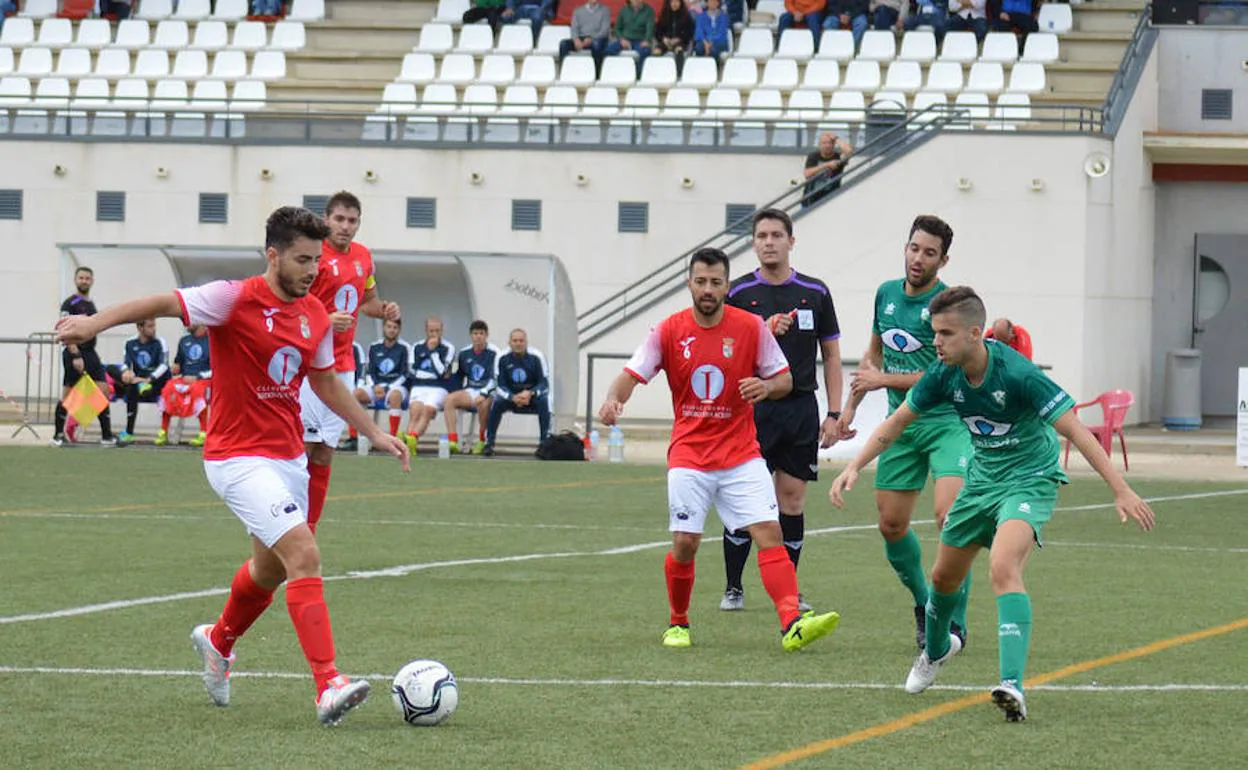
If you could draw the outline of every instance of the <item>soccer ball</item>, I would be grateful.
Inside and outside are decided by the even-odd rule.
[[[458,704],[458,691],[454,676],[444,664],[433,660],[417,660],[407,664],[396,674],[391,688],[394,704],[404,721],[413,726],[431,726],[439,724],[453,714]]]

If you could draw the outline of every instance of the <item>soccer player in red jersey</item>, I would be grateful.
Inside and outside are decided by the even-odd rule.
[[[267,608],[277,587],[285,581],[289,614],[316,681],[318,720],[333,725],[367,697],[370,685],[364,680],[350,681],[338,673],[329,615],[323,596],[320,552],[306,520],[308,472],[301,436],[298,393],[305,378],[318,398],[410,469],[406,445],[381,431],[335,375],[329,316],[320,302],[308,296],[328,229],[321,218],[305,209],[283,206],[270,215],[266,225],[266,273],[241,281],[219,281],[122,303],[93,316],[66,316],[57,323],[57,338],[68,345],[90,339],[108,328],[148,317],[179,317],[185,325],[206,324],[215,367],[213,406],[204,452],[205,472],[211,487],[243,522],[252,538],[252,557],[235,573],[228,600],[218,621],[195,627],[191,638],[204,663],[203,680],[211,698],[218,706],[228,706],[234,643]]]
[[[400,320],[400,309],[396,303],[382,301],[378,296],[372,255],[366,247],[354,241],[360,225],[361,207],[359,199],[350,192],[340,191],[331,196],[326,206],[324,217],[330,231],[323,244],[319,272],[310,294],[323,303],[333,326],[334,369],[349,391],[355,391],[355,362],[353,349],[356,321],[361,312],[368,316],[389,320]],[[306,383],[300,392],[301,415],[304,427],[304,440],[309,462],[308,524],[314,533],[322,513],[328,489],[333,455],[345,426],[343,421]]]
[[[757,545],[761,579],[779,614],[784,650],[796,650],[833,631],[839,620],[838,613],[799,613],[797,574],[783,544],[774,485],[759,451],[752,406],[768,399],[781,399],[792,389],[792,377],[782,350],[759,316],[724,304],[729,288],[728,257],[718,249],[702,248],[691,257],[688,284],[693,300],[693,308],[675,313],[656,326],[613,383],[598,415],[606,425],[616,424],[637,383],[647,383],[663,370],[671,387],[675,420],[668,455],[669,528],[673,534],[673,546],[664,563],[670,606],[670,625],[662,639],[664,647],[691,647],[688,611],[694,580],[694,561],[712,502],[729,531],[746,530]]]

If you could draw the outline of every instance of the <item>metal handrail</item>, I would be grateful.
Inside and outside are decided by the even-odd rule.
[[[1151,24],[1151,4],[1142,8],[1131,40],[1125,50],[1121,61],[1108,90],[1102,110],[1104,121],[1103,133],[1110,138],[1115,136],[1128,108],[1158,35],[1157,31]]]
[[[679,289],[691,255],[703,247],[720,248],[732,259],[744,252],[752,242],[748,224],[753,216],[751,212],[612,295],[578,316],[580,343],[583,347],[601,337],[636,314],[656,304]],[[970,119],[966,109],[934,106],[904,117],[901,112],[887,111],[893,124],[865,144],[853,155],[857,160],[841,175],[841,186],[807,208],[801,207],[806,196],[805,185],[795,185],[757,208],[779,208],[799,219],[811,209],[843,193],[905,153],[930,139],[951,123],[961,123]],[[878,113],[873,111],[866,122],[869,127]]]

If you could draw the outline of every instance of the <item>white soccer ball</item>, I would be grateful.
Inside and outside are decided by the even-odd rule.
[[[416,726],[431,726],[439,724],[453,714],[458,704],[458,692],[455,677],[444,664],[433,660],[416,660],[405,665],[395,676],[391,691],[395,706],[406,723]]]

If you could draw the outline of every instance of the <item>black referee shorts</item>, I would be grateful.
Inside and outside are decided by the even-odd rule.
[[[94,349],[84,350],[80,349],[83,361],[83,373],[81,374],[74,369],[72,361],[73,357],[67,348],[62,350],[63,368],[63,386],[68,387],[73,387],[84,373],[97,382],[104,382],[106,378],[105,370],[97,353]]]
[[[755,421],[761,452],[770,472],[781,471],[804,481],[816,481],[818,476],[818,451],[821,423],[817,400],[814,393],[806,393],[775,401],[763,401],[755,406]]]

